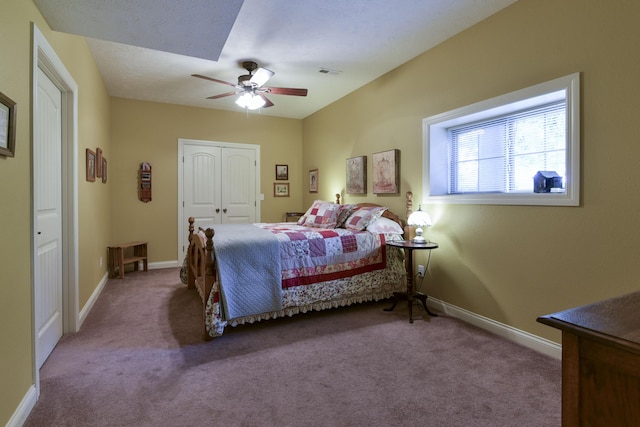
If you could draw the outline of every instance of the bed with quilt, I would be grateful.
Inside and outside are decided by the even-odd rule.
[[[403,240],[404,222],[385,207],[373,204],[341,204],[316,200],[298,222],[239,224],[219,224],[194,230],[194,218],[189,218],[189,247],[182,273],[189,288],[196,288],[201,297],[203,305],[203,338],[210,339],[222,335],[226,327],[317,310],[323,310],[368,301],[375,301],[388,298],[405,288],[404,254],[401,250],[384,245],[387,240]]]

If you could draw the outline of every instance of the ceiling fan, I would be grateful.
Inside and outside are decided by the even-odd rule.
[[[236,100],[236,104],[244,108],[250,109],[267,108],[275,105],[264,95],[269,93],[279,95],[307,96],[308,89],[269,87],[263,86],[275,73],[272,71],[258,66],[256,62],[250,61],[244,61],[241,66],[246,69],[249,74],[240,75],[236,84],[198,74],[192,74],[192,76],[235,87],[234,91],[208,97],[206,99],[216,99],[241,94],[241,96]]]

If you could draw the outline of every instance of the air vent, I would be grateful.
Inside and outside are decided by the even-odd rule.
[[[334,75],[338,75],[342,73],[342,71],[334,70],[327,68],[321,68],[320,67],[319,72],[323,74]]]

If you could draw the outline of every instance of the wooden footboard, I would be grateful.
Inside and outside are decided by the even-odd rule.
[[[210,228],[204,231],[205,239],[203,239],[200,233],[194,233],[194,226],[195,218],[189,217],[189,247],[187,253],[187,287],[190,289],[196,288],[202,299],[202,316],[203,338],[206,340],[214,339],[207,333],[206,322],[206,317],[207,303],[211,294],[215,280],[215,270],[213,246],[213,241],[214,231]]]

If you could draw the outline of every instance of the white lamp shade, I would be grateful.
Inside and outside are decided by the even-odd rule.
[[[427,226],[431,226],[432,224],[431,218],[429,214],[423,211],[419,207],[419,210],[412,212],[408,219],[408,225],[414,225],[422,227]]]
[[[243,108],[248,108],[246,109],[253,110],[258,109],[265,105],[266,101],[262,97],[249,92],[242,94],[236,101],[236,104]]]

